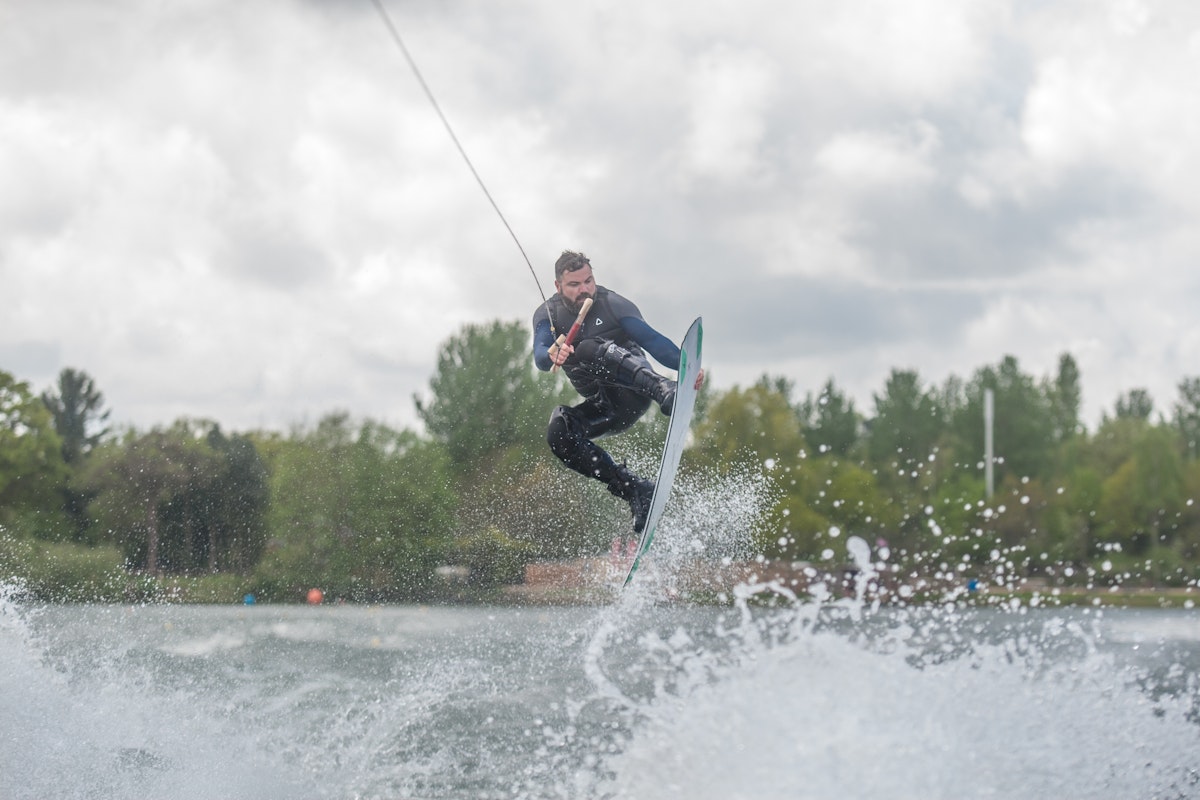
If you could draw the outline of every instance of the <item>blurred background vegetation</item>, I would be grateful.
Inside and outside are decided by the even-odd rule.
[[[41,599],[80,601],[164,599],[233,603],[249,593],[264,601],[298,601],[315,585],[329,597],[358,602],[479,599],[500,585],[519,582],[527,562],[605,553],[612,536],[628,528],[628,511],[595,482],[583,480],[559,465],[545,445],[545,424],[554,405],[578,401],[566,381],[534,371],[527,327],[521,323],[496,321],[464,328],[442,345],[427,396],[412,398],[425,430],[398,430],[339,411],[287,432],[225,432],[215,420],[183,419],[150,430],[110,429],[102,392],[83,370],[63,369],[56,385],[38,394],[15,376],[0,370],[0,578]],[[1053,376],[1028,376],[1013,357],[931,386],[914,371],[893,370],[867,409],[859,410],[832,378],[801,396],[788,377],[765,375],[752,386],[702,391],[684,472],[712,481],[749,472],[766,480],[771,496],[755,523],[757,555],[794,561],[828,559],[839,537],[855,534],[886,548],[914,574],[965,564],[984,566],[999,547],[1020,575],[1180,586],[1200,579],[1200,478],[1200,377],[1183,378],[1172,407],[1159,412],[1145,390],[1130,390],[1090,432],[1080,419],[1080,375],[1073,358],[1064,353]],[[648,472],[657,459],[666,419],[651,413],[628,434],[605,442],[617,458]],[[995,493],[985,496],[983,397],[986,389],[995,393]]]

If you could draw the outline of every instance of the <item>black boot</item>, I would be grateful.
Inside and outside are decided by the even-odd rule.
[[[634,387],[638,392],[646,395],[659,404],[662,413],[667,416],[671,415],[675,399],[677,383],[659,375],[651,369],[643,368],[634,374]]]
[[[663,377],[654,371],[644,357],[639,357],[615,343],[610,343],[603,351],[602,355],[604,362],[613,372],[619,380],[637,392],[654,400],[660,407],[663,414],[668,416],[672,413],[676,390],[676,382]]]
[[[655,485],[652,481],[639,478],[627,469],[626,465],[619,465],[616,470],[616,474],[608,485],[608,490],[613,494],[629,502],[633,520],[633,531],[640,534],[644,530],[654,493]]]

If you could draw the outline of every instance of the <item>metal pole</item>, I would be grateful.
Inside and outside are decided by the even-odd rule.
[[[986,498],[990,500],[994,492],[994,393],[992,389],[985,389],[984,394],[985,476]]]

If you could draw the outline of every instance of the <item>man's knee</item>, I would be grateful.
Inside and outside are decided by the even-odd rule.
[[[561,458],[568,454],[577,446],[580,439],[580,424],[568,406],[558,406],[551,415],[546,434],[547,442],[551,450]]]

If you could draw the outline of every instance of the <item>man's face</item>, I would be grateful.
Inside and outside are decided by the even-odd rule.
[[[563,273],[560,279],[555,281],[556,289],[566,302],[567,306],[573,310],[578,311],[584,299],[589,297],[594,299],[596,286],[591,266],[587,265],[580,269]]]

